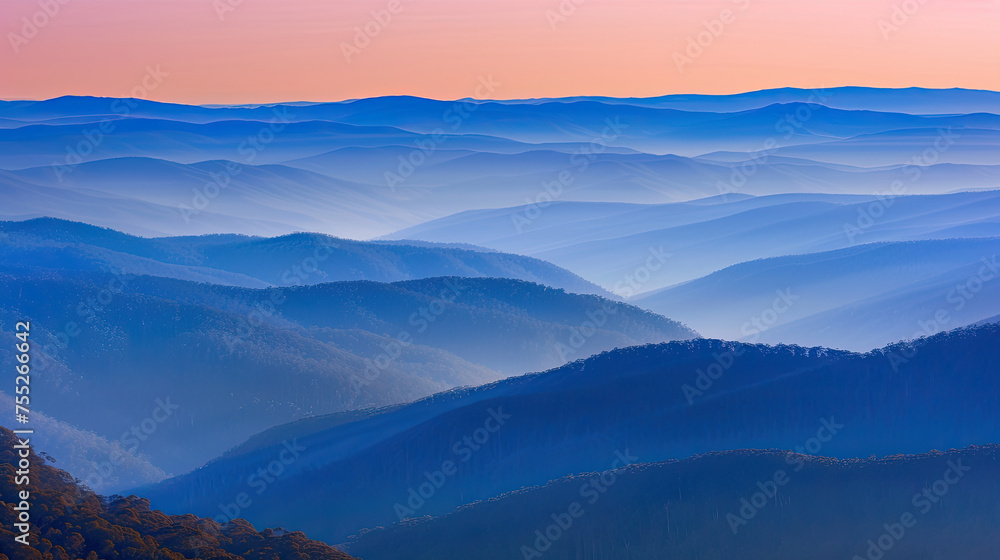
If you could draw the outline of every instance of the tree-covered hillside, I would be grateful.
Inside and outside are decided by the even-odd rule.
[[[245,520],[236,520],[226,524],[192,515],[170,516],[150,509],[148,500],[132,496],[103,497],[95,494],[65,472],[45,464],[45,460],[32,451],[28,456],[30,474],[27,484],[18,484],[19,439],[9,430],[0,426],[0,493],[4,497],[0,507],[0,560],[181,560],[195,558],[222,560],[350,560],[350,556],[330,546],[309,539],[301,532],[289,532],[282,529],[269,529],[259,532]],[[28,513],[31,528],[27,546],[15,541],[18,518],[24,508],[19,498],[22,491],[28,492]]]

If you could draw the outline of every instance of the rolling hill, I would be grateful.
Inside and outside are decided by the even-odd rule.
[[[345,547],[348,551],[366,559],[462,557],[477,560],[540,557],[567,560],[578,558],[623,559],[627,558],[722,559],[741,557],[793,560],[803,558],[826,560],[888,556],[908,558],[961,557],[985,559],[1000,554],[1000,541],[994,528],[1000,517],[996,504],[1000,496],[1000,446],[992,445],[925,454],[842,460],[776,451],[746,450],[707,454],[683,460],[633,465],[561,478],[542,486],[521,490],[464,507],[442,517],[418,519],[366,532]]]
[[[113,441],[130,439],[127,432],[155,413],[164,420],[150,425],[156,434],[135,446],[159,469],[176,473],[191,469],[262,429],[308,416],[409,401],[456,386],[481,384],[512,374],[552,367],[610,348],[698,336],[678,323],[634,307],[595,296],[578,295],[517,280],[445,277],[397,283],[343,282],[278,289],[249,289],[146,276],[22,266],[9,262],[0,267],[0,321],[6,324],[29,319],[37,326],[39,385],[34,388],[43,413]],[[158,412],[168,402],[171,413]]]
[[[219,284],[253,287],[308,285],[336,281],[362,280],[389,282],[446,276],[508,278],[540,283],[572,292],[610,296],[609,292],[565,270],[538,259],[503,253],[419,242],[413,244],[356,241],[317,234],[300,233],[271,238],[228,235],[144,238],[86,224],[49,218],[0,223],[0,260],[41,266],[96,271],[114,270],[122,274],[148,275]]]
[[[668,313],[710,336],[774,343],[780,342],[810,346],[818,344],[862,352],[899,340],[913,338],[974,323],[1000,312],[1000,282],[993,282],[1000,274],[1000,265],[993,262],[1000,251],[1000,237],[973,239],[951,239],[869,244],[831,251],[762,259],[734,265],[691,282],[640,296],[632,301],[660,313]],[[941,309],[949,319],[931,330],[922,330],[920,323],[931,321]]]
[[[513,378],[476,388],[456,389],[402,407],[276,428],[195,471],[138,491],[167,511],[193,511],[207,516],[247,487],[253,473],[293,441],[306,450],[275,485],[281,491],[261,495],[247,518],[262,524],[293,524],[328,542],[340,542],[365,528],[385,526],[404,518],[447,515],[458,507],[575,473],[605,470],[618,450],[654,462],[716,451],[742,449],[794,449],[825,432],[822,454],[842,458],[921,452],[989,443],[1000,437],[1000,426],[995,415],[998,387],[996,346],[1000,325],[992,324],[942,334],[864,354],[791,346],[772,347],[701,340],[628,348],[609,352],[544,373]],[[282,498],[287,495],[302,496],[292,504]]]
[[[646,205],[555,203],[531,215],[528,207],[470,212],[435,221],[389,236],[440,242],[458,240],[545,259],[627,297],[688,282],[733,265],[757,259],[829,251],[873,242],[942,239],[961,237],[995,237],[1000,235],[1000,190],[939,195],[894,195],[885,190],[879,195],[790,194],[758,197],[730,195],[678,204]],[[512,217],[538,216],[518,232]],[[648,261],[652,250],[667,256],[660,260]]]

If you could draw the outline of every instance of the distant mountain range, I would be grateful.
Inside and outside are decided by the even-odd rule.
[[[1000,187],[1000,112],[995,91],[837,88],[822,91],[774,90],[731,96],[671,96],[647,99],[578,98],[516,101],[439,101],[409,97],[385,97],[337,103],[298,103],[248,107],[201,107],[132,100],[78,97],[0,103],[0,218],[17,219],[50,216],[93,223],[147,236],[234,232],[258,235],[279,235],[305,230],[355,238],[375,237],[469,210],[567,202],[623,202],[648,204],[689,201],[727,193],[762,195],[804,192],[869,195],[888,190],[893,181],[903,178],[911,195]],[[920,181],[909,181],[914,167],[920,170]]]
[[[836,87],[819,89],[779,88],[727,95],[675,94],[645,98],[618,98],[591,96],[490,101],[489,103],[514,105],[588,101],[668,108],[679,110],[729,112],[747,111],[779,103],[821,103],[830,107],[848,110],[895,111],[913,114],[939,115],[956,113],[959,107],[963,113],[987,113],[1000,114],[1000,92],[964,89]],[[18,123],[47,122],[56,119],[65,119],[67,114],[79,115],[78,119],[120,115],[123,107],[128,107],[130,115],[143,118],[163,117],[184,122],[205,123],[221,120],[256,120],[265,122],[274,117],[274,110],[283,106],[301,113],[300,120],[329,120],[359,123],[372,120],[379,110],[391,109],[390,115],[396,116],[422,109],[426,112],[451,108],[454,102],[432,100],[409,96],[391,96],[325,103],[306,102],[236,106],[204,106],[173,104],[142,99],[121,100],[82,96],[66,96],[43,101],[0,101],[0,116]],[[467,98],[468,103],[482,103],[477,100]]]
[[[510,217],[528,215],[528,207],[469,212],[430,222],[391,235],[392,239],[417,239],[440,242],[457,240],[540,258],[564,267],[621,294],[633,295],[693,280],[732,265],[756,259],[833,250],[874,242],[967,237],[1000,237],[1000,190],[929,196],[896,196],[887,190],[880,195],[791,194],[757,197],[732,195],[685,203],[657,205],[632,205],[609,203],[557,203],[540,211],[538,218],[519,233]],[[626,281],[645,265],[651,249],[661,249],[670,258],[651,271],[643,281]]]
[[[595,100],[611,103],[617,102],[645,106],[659,106],[682,110],[729,112],[750,110],[778,103],[821,103],[825,106],[848,110],[897,111],[913,114],[954,114],[959,107],[963,113],[987,113],[1000,114],[1000,92],[955,88],[951,89],[903,88],[837,87],[817,89],[785,88],[769,89],[728,95],[676,94],[647,98],[572,97],[561,101]],[[556,99],[520,100],[515,102],[535,102],[556,101]]]
[[[257,496],[246,518],[265,526],[280,519],[328,542],[340,542],[365,528],[388,525],[402,518],[445,515],[460,506],[552,480],[569,474],[607,470],[619,451],[653,462],[722,450],[810,447],[810,453],[843,458],[910,453],[988,443],[1000,439],[1000,423],[993,412],[1000,404],[1000,363],[993,349],[1000,338],[1000,325],[992,324],[938,335],[864,354],[785,346],[773,347],[703,340],[644,346],[612,351],[544,373],[517,377],[474,389],[456,389],[403,406],[351,416],[337,416],[275,428],[196,471],[138,491],[166,511],[192,511],[202,515],[217,514],[220,505],[253,482],[253,474],[292,441],[306,450],[274,486],[278,491]]]
[[[659,205],[560,202],[545,208],[533,223],[519,234],[510,217],[528,215],[528,207],[464,212],[399,232],[391,238],[415,238],[439,242],[454,239],[542,258],[570,269],[641,306],[683,321],[707,336],[777,343],[781,342],[865,351],[896,341],[971,324],[1000,312],[998,253],[1000,249],[1000,190],[937,195],[869,196],[814,194],[792,194],[757,197],[729,195],[691,202]],[[941,311],[943,319],[931,321]]]

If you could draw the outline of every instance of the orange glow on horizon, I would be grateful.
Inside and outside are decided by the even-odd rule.
[[[302,100],[323,101],[401,94],[447,99],[475,96],[482,76],[502,84],[489,97],[501,99],[587,95],[642,97],[676,93],[731,93],[777,87],[865,86],[1000,89],[1000,2],[989,0],[846,0],[839,2],[805,2],[801,0],[385,0],[173,0],[156,2],[129,0],[4,0],[0,5],[0,20],[7,44],[0,47],[0,99],[44,99],[68,94],[127,97],[152,67],[167,76],[145,95],[150,99],[187,103],[255,103]]]

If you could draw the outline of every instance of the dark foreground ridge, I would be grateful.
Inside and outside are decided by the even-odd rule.
[[[270,528],[258,533],[250,523],[240,519],[221,525],[215,521],[190,515],[170,516],[150,509],[148,500],[136,497],[102,497],[79,485],[66,472],[44,464],[44,459],[30,451],[29,484],[16,485],[19,458],[15,446],[19,440],[10,430],[0,427],[0,515],[0,560],[181,560],[189,558],[264,560],[285,559],[308,560],[350,560],[350,556],[328,545],[308,539],[303,533]],[[18,515],[16,498],[24,489],[29,492],[30,547],[15,541],[17,534],[13,532]]]
[[[345,548],[365,560],[461,558],[467,560],[549,560],[653,558],[679,560],[765,559],[769,560],[994,559],[1000,556],[1000,446],[992,445],[940,452],[879,458],[840,460],[774,451],[747,450],[711,453],[679,461],[634,465],[604,472],[576,475],[466,506],[442,517],[417,519],[366,532]]]

